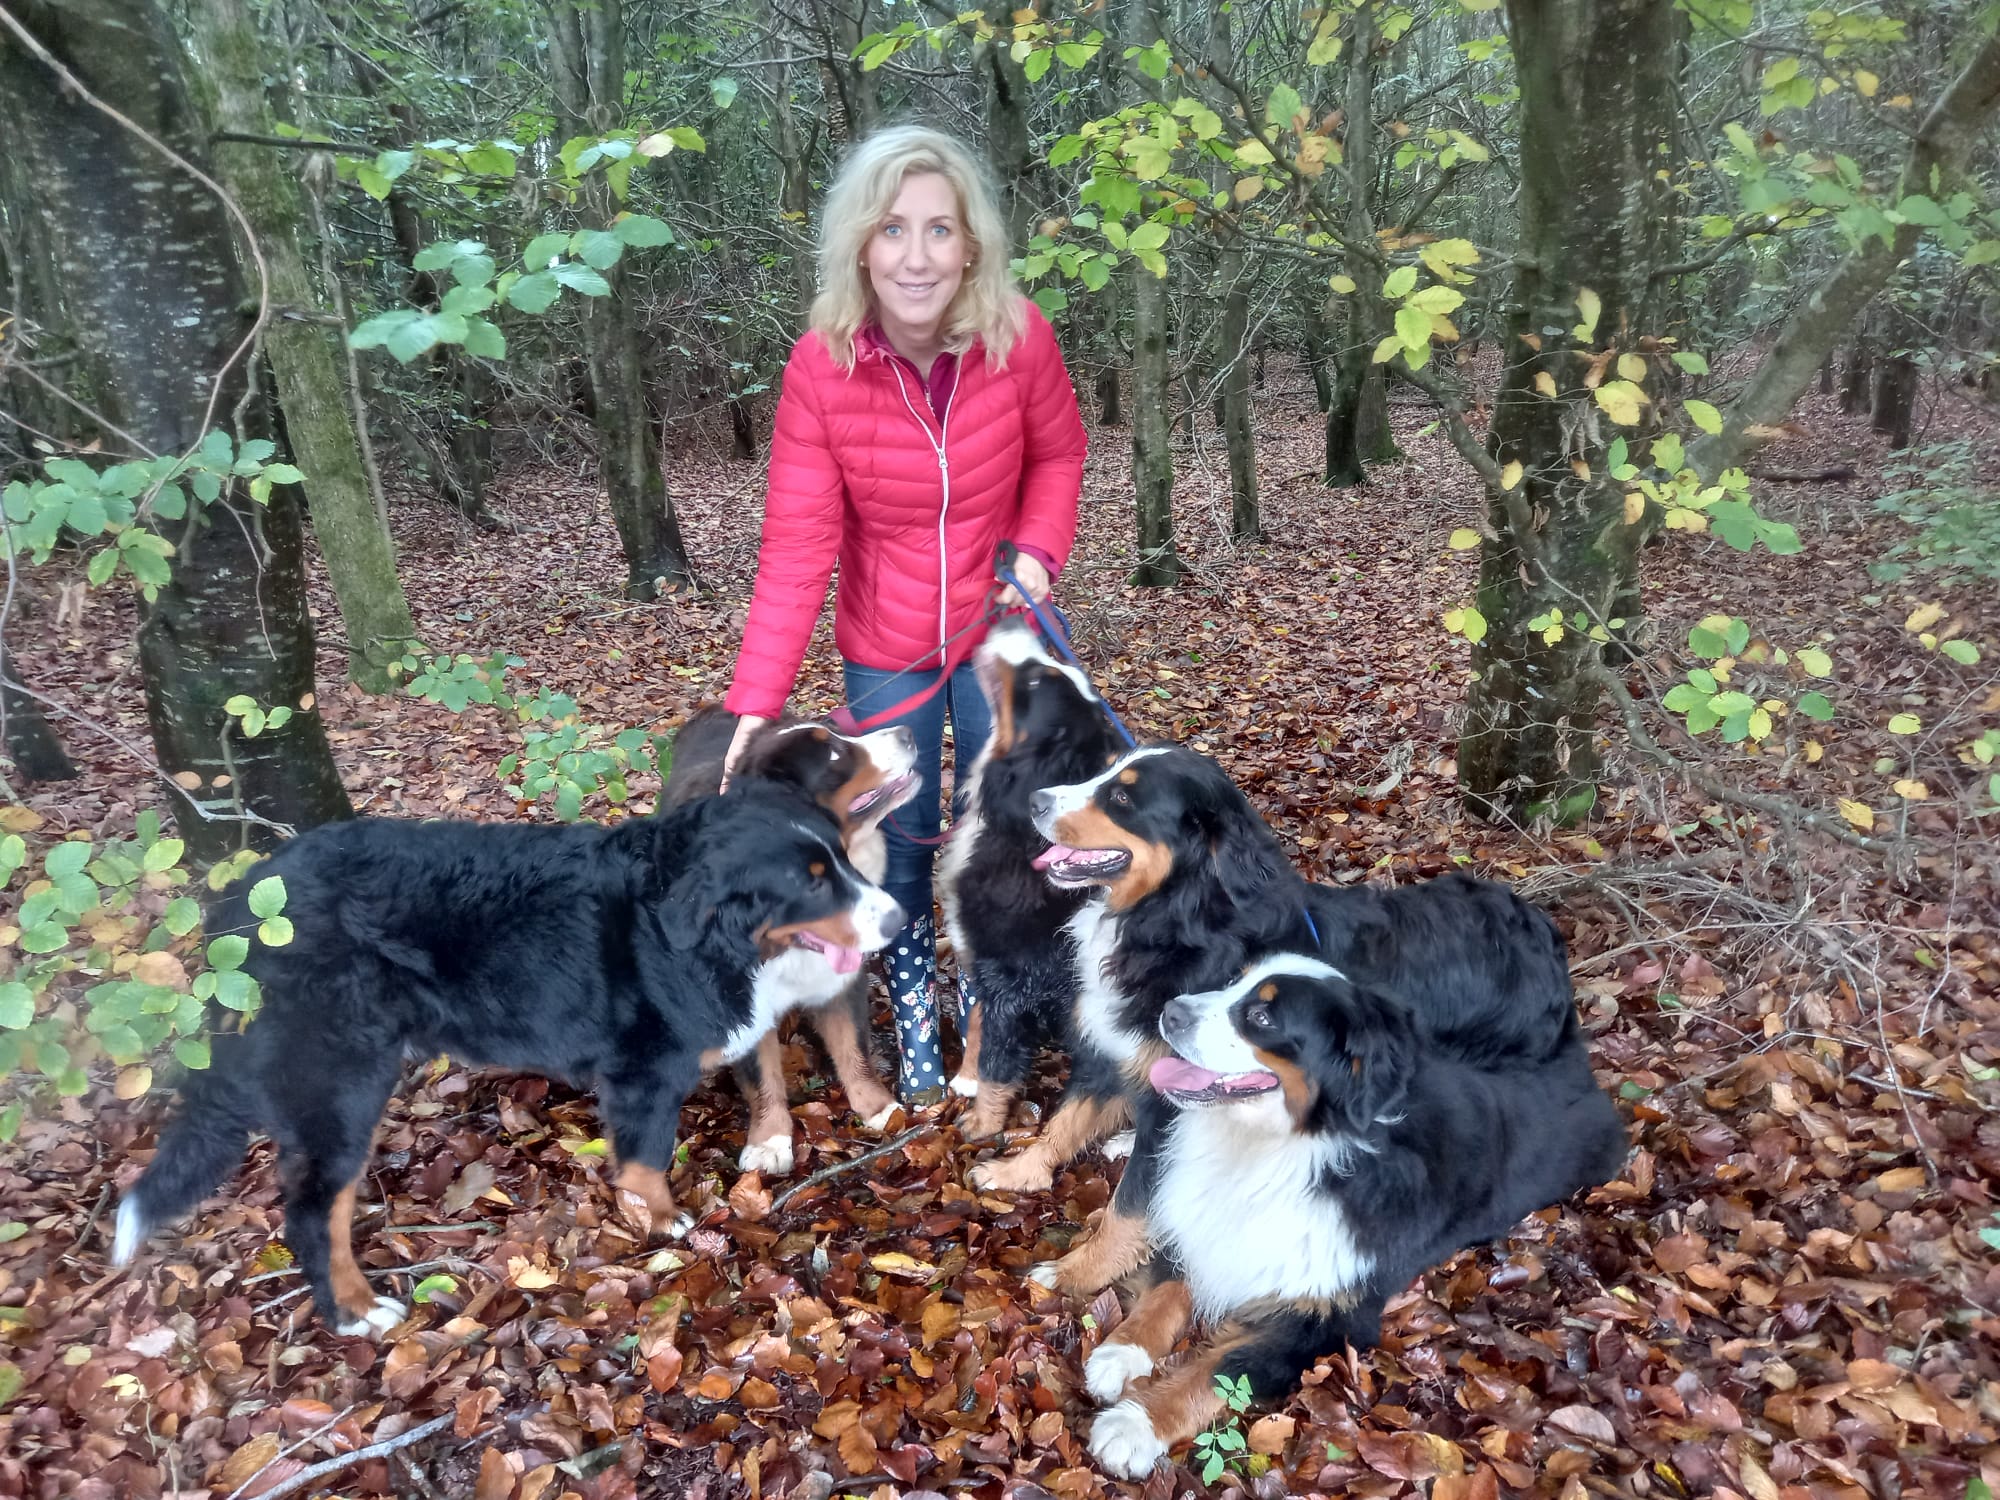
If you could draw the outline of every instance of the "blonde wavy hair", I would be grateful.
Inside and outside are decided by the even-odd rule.
[[[1000,368],[1026,327],[1025,309],[1011,271],[1009,233],[986,176],[970,151],[946,132],[919,125],[899,125],[875,131],[849,152],[824,198],[818,258],[820,289],[811,307],[810,324],[836,362],[851,371],[855,359],[854,336],[876,312],[875,296],[860,257],[889,211],[906,177],[912,173],[937,172],[952,184],[959,202],[963,229],[972,244],[972,261],[946,313],[943,328],[947,350],[963,354],[976,339],[983,342],[989,363]]]

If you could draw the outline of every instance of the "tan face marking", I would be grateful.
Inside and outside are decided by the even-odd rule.
[[[1296,1127],[1302,1130],[1319,1096],[1319,1088],[1297,1064],[1261,1049],[1253,1049],[1260,1066],[1277,1077],[1289,1113]]]
[[[1258,998],[1266,1003],[1275,1001],[1278,995],[1278,987],[1274,981],[1266,981],[1257,991]]]
[[[1013,664],[996,660],[988,668],[992,679],[988,695],[993,714],[993,724],[990,739],[990,755],[995,758],[1006,755],[1016,744],[1016,727],[1014,709],[1016,678]]]
[[[822,861],[814,861],[809,864],[809,874],[816,879],[824,878],[827,872],[827,866]]]
[[[767,959],[793,945],[792,939],[801,932],[810,932],[836,947],[857,948],[862,946],[852,910],[843,910],[821,918],[769,928],[759,942],[760,953]]]
[[[1122,785],[1131,786],[1136,784],[1139,774],[1135,767],[1128,767],[1120,773],[1119,780]]]
[[[1171,848],[1141,840],[1115,822],[1095,805],[1087,805],[1058,819],[1055,826],[1060,842],[1077,849],[1121,849],[1131,856],[1130,864],[1107,884],[1111,909],[1123,911],[1157,890],[1171,874],[1173,859]]]

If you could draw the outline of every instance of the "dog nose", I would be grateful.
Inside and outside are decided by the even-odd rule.
[[[1056,805],[1054,796],[1048,789],[1033,791],[1029,800],[1030,817],[1038,823],[1054,815]]]
[[[1176,998],[1165,1005],[1161,1013],[1160,1028],[1163,1038],[1171,1041],[1175,1035],[1189,1030],[1195,1024],[1195,1011],[1183,998]]]

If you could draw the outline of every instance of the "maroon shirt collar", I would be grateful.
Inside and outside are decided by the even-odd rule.
[[[912,361],[895,350],[877,321],[871,319],[856,332],[855,341],[858,356],[892,362],[913,378],[924,392],[935,417],[943,424],[957,381],[961,362],[959,356],[949,351],[942,353],[934,365],[928,381]]]

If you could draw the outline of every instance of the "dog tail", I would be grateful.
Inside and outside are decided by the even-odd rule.
[[[213,1066],[192,1075],[183,1087],[182,1108],[162,1132],[155,1158],[123,1198],[118,1209],[112,1259],[117,1266],[129,1262],[156,1226],[185,1214],[209,1194],[243,1158],[251,1131],[259,1125],[254,1099],[240,1069]],[[231,1035],[215,1037],[215,1052],[233,1051],[222,1044],[240,1039]]]

